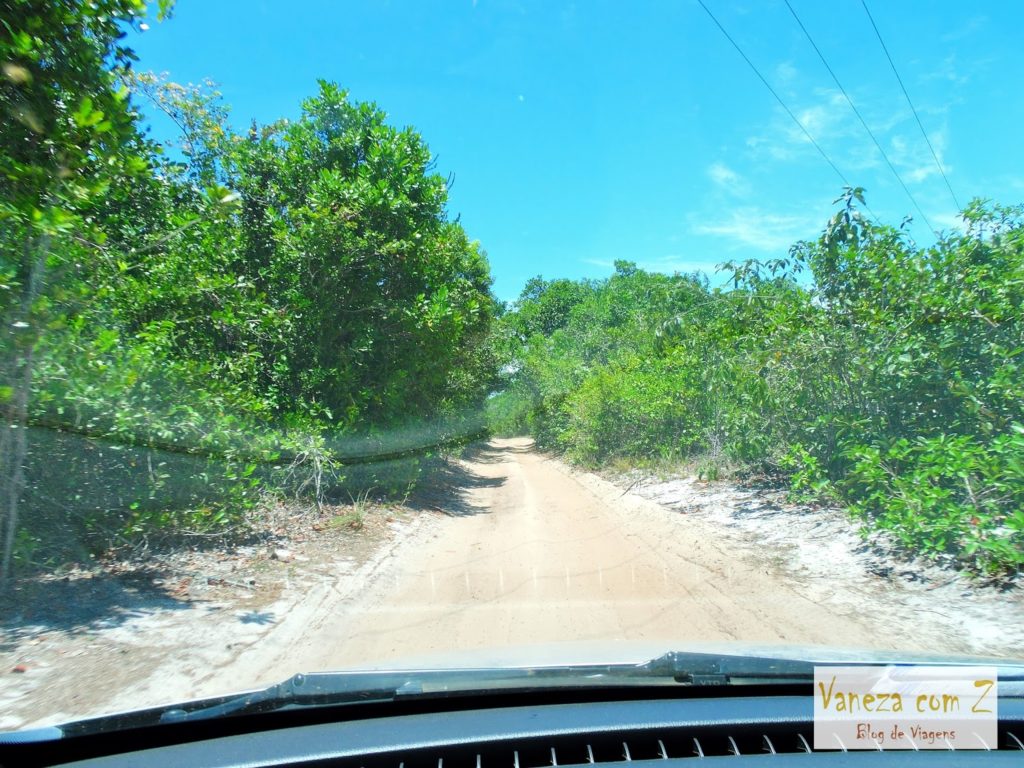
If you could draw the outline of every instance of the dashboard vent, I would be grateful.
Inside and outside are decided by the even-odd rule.
[[[694,758],[812,752],[813,727],[810,723],[797,727],[782,727],[772,730],[759,730],[705,728],[699,731],[683,729],[660,732],[638,731],[619,733],[574,734],[477,744],[455,744],[451,746],[344,759],[334,764],[346,768],[564,768],[613,763],[631,763]],[[1003,728],[994,749],[1024,752],[1024,738]]]

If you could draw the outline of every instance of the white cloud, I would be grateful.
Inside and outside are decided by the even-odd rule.
[[[743,246],[762,251],[773,251],[786,250],[799,240],[814,237],[824,220],[808,215],[791,215],[770,213],[755,207],[743,207],[732,210],[727,216],[716,221],[707,221],[693,225],[693,232],[697,234],[715,236],[731,241],[731,245],[735,247]]]
[[[933,225],[942,230],[963,230],[965,225],[962,217],[958,212],[952,212],[934,213],[929,214],[929,219]]]
[[[723,163],[719,162],[714,162],[707,170],[708,175],[714,184],[721,189],[730,193],[740,195],[745,194],[748,190],[749,186],[743,177]]]
[[[793,107],[793,111],[803,128],[795,124],[790,116],[778,108],[770,125],[757,134],[748,137],[745,143],[755,156],[764,156],[777,161],[790,161],[801,155],[816,155],[817,151],[808,137],[807,133],[832,156],[838,150],[856,147],[856,151],[849,154],[860,163],[873,163],[873,148],[842,93],[835,90],[818,90],[816,102],[806,105]],[[861,140],[868,142],[867,146],[861,146]]]
[[[963,25],[959,28],[944,34],[939,38],[943,42],[954,42],[970,36],[977,32],[986,26],[988,22],[988,18],[984,15],[971,18]]]
[[[946,81],[954,85],[966,85],[970,80],[970,74],[964,72],[960,66],[958,66],[955,54],[951,54],[942,60],[941,65],[933,71],[923,74],[920,79],[926,82],[932,80],[941,80]]]
[[[798,75],[798,70],[788,61],[782,61],[775,69],[776,80],[785,83],[792,81]]]
[[[795,154],[793,150],[788,146],[765,136],[751,136],[746,139],[746,145],[757,156],[767,154],[771,159],[778,160],[790,160]]]
[[[826,91],[822,102],[796,111],[796,115],[806,131],[819,142],[849,133],[850,121],[856,119],[851,110],[846,98],[840,91]],[[794,141],[801,143],[810,143],[804,132],[790,121],[790,134]]]
[[[890,184],[894,181],[870,135],[866,132],[842,93],[834,90],[820,90],[814,103],[795,108],[794,113],[807,131],[835,164],[855,184],[863,184],[877,173]],[[903,100],[895,95],[884,104],[851,94],[851,98],[906,184],[918,184],[938,175],[938,169],[910,111]],[[752,157],[789,162],[802,158],[812,158],[818,155],[805,133],[779,109],[769,127],[745,140]],[[929,136],[941,163],[948,140],[945,129],[929,132]],[[930,125],[941,119],[947,107],[933,107],[918,104],[918,111]],[[943,163],[943,170],[948,174],[951,168]]]
[[[896,135],[891,138],[887,154],[906,183],[919,183],[939,174],[939,169],[923,137],[918,133],[910,136]],[[951,167],[945,164],[942,160],[946,144],[946,136],[945,129],[931,133],[929,137],[943,171],[948,175],[951,171]]]

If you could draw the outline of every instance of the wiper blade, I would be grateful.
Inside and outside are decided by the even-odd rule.
[[[178,722],[301,706],[333,705],[391,701],[402,696],[448,695],[489,690],[515,691],[540,688],[648,685],[690,685],[694,686],[771,683],[805,683],[813,680],[814,665],[808,662],[783,659],[672,652],[641,664],[576,665],[528,668],[317,673],[299,674],[279,684],[194,709],[178,707],[161,711],[160,723]]]
[[[241,694],[208,706],[188,710],[178,707],[167,709],[160,713],[159,723],[170,723],[213,718],[229,715],[280,709],[291,705],[312,706],[392,701],[398,693],[397,688],[388,686],[385,681],[368,686],[364,674],[329,673],[305,674],[300,673],[281,683],[246,694]]]
[[[714,653],[671,652],[642,663],[584,664],[557,666],[493,668],[364,671],[299,674],[279,684],[255,691],[67,723],[58,727],[64,737],[109,731],[113,724],[119,729],[166,723],[176,723],[279,710],[292,707],[331,706],[394,701],[403,697],[441,697],[493,693],[512,693],[547,689],[626,688],[790,685],[811,686],[815,667],[839,664],[846,666],[921,663],[958,666],[980,661],[964,659],[907,659],[894,654],[888,659],[819,658],[801,659]],[[1024,695],[1024,662],[998,663],[1001,695]]]
[[[641,666],[652,676],[673,677],[677,682],[695,685],[710,685],[803,682],[813,681],[815,662],[769,657],[728,655],[704,653],[670,652]]]

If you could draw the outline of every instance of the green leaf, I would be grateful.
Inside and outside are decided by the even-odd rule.
[[[90,117],[93,112],[93,99],[89,96],[84,96],[80,102],[76,110],[72,113],[72,117],[75,123],[78,127],[86,127],[89,123]]]

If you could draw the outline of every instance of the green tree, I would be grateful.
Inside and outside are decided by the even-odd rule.
[[[258,492],[325,492],[323,477],[338,467],[330,451],[377,433],[396,441],[443,437],[480,409],[495,380],[495,357],[489,330],[495,311],[486,255],[445,212],[447,190],[427,147],[415,130],[390,127],[376,105],[352,102],[338,86],[322,82],[318,95],[304,103],[301,118],[234,132],[227,107],[209,83],[186,87],[129,69],[134,56],[120,44],[125,26],[141,19],[143,2],[49,3],[6,2],[0,52],[3,121],[0,190],[0,306],[4,337],[0,392],[5,422],[0,444],[5,575],[16,552],[44,559],[179,533],[218,530],[241,522]],[[133,100],[165,113],[181,134],[161,147],[140,135]]]
[[[819,239],[795,244],[784,259],[727,263],[728,285],[711,290],[700,279],[648,275],[628,262],[616,262],[615,274],[600,283],[566,285],[535,280],[500,325],[520,329],[504,397],[490,410],[503,426],[525,424],[541,445],[592,465],[614,459],[688,458],[707,465],[722,459],[762,475],[787,477],[796,491],[842,503],[871,530],[885,530],[912,552],[984,571],[1014,572],[1024,563],[1024,391],[1020,374],[1024,342],[1024,209],[974,203],[964,212],[965,228],[924,249],[911,241],[902,229],[874,224],[861,215],[863,190],[847,189]],[[564,311],[563,296],[587,295]]]
[[[0,213],[4,226],[0,266],[4,342],[1,369],[4,419],[0,436],[0,493],[3,505],[3,549],[0,578],[7,579],[18,525],[18,505],[23,486],[28,411],[36,348],[43,325],[54,321],[54,295],[66,282],[66,275],[100,255],[104,238],[91,213],[115,180],[141,173],[148,167],[135,128],[135,115],[117,75],[133,59],[130,51],[119,44],[122,23],[135,23],[146,11],[142,0],[49,3],[36,0],[5,0],[0,7],[5,22],[0,29],[0,110]]]

